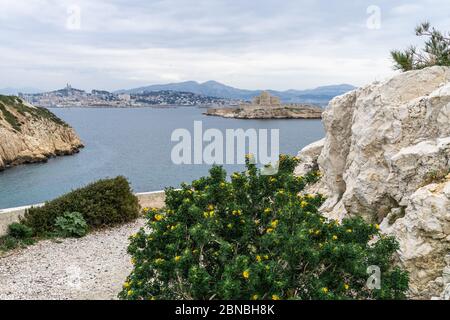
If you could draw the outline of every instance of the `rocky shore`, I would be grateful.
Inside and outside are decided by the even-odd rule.
[[[220,116],[226,118],[251,119],[321,119],[323,109],[319,107],[308,105],[297,105],[295,106],[265,107],[264,106],[258,107],[219,108],[210,108],[203,114],[211,116]]]
[[[322,116],[326,134],[324,139],[306,147],[298,154],[302,162],[295,171],[300,175],[313,168],[319,168],[323,176],[308,192],[322,192],[328,199],[320,209],[325,216],[338,220],[351,216],[361,216],[368,222],[380,224],[381,232],[395,237],[399,243],[398,261],[410,274],[410,299],[450,299],[450,67],[435,67],[402,73],[384,82],[377,82],[353,91],[332,100]]]
[[[53,156],[66,155],[77,153],[83,145],[79,138],[71,127],[46,109],[33,106],[18,97],[0,95],[0,170],[13,166],[27,163],[42,162]]]

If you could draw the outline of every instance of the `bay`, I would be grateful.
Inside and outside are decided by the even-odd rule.
[[[86,147],[76,155],[52,158],[46,163],[22,165],[0,172],[0,209],[38,203],[52,199],[71,190],[85,185],[98,179],[122,175],[128,178],[135,192],[143,192],[163,189],[168,186],[178,187],[181,182],[188,182],[207,174],[211,165],[176,165],[171,160],[171,151],[177,142],[171,142],[171,134],[175,129],[184,128],[193,133],[194,121],[202,121],[204,130],[211,128],[219,129],[225,135],[225,129],[280,129],[280,152],[295,155],[304,146],[323,137],[324,131],[320,120],[289,119],[253,120],[230,119],[202,115],[204,109],[196,107],[168,107],[164,108],[115,109],[109,108],[82,108],[50,109],[57,115],[72,126],[78,133]],[[242,170],[243,165],[224,165],[229,173]]]

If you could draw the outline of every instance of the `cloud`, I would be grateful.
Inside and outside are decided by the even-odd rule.
[[[417,41],[412,30],[418,22],[427,19],[441,27],[448,28],[446,15],[450,6],[447,0],[398,1],[379,0],[377,4],[381,11],[381,29],[371,30],[366,27],[367,7],[373,5],[373,1],[353,1],[271,0],[249,1],[225,0],[167,0],[153,1],[98,0],[94,1],[80,0],[2,0],[0,39],[2,46],[1,70],[10,76],[0,78],[0,87],[40,86],[44,89],[54,89],[68,82],[85,89],[99,88],[116,89],[169,81],[197,80],[202,81],[213,79],[235,86],[249,88],[299,89],[334,83],[351,83],[359,85],[384,77],[392,73],[389,51],[394,48],[401,48]],[[67,28],[68,19],[74,19],[72,6],[78,6],[80,10],[80,29]]]

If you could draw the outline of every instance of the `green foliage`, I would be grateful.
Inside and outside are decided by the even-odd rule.
[[[138,217],[140,208],[137,198],[132,192],[129,184],[126,178],[120,176],[113,179],[100,180],[80,189],[75,190],[52,201],[48,202],[42,207],[35,207],[27,210],[22,223],[33,228],[36,235],[40,236],[54,231],[54,225],[57,218],[63,215],[67,212],[78,212],[82,215],[88,226],[94,229],[99,227],[110,226],[130,221]]]
[[[0,238],[0,252],[3,251],[7,251],[12,250],[18,247],[20,243],[21,242],[14,237],[8,235]]]
[[[13,223],[8,226],[8,233],[6,236],[0,237],[0,251],[6,251],[14,249],[20,246],[23,247],[30,244],[34,243],[34,239],[32,238],[33,234],[33,230],[29,227],[20,223]]]
[[[420,50],[413,46],[403,51],[398,50],[394,50],[390,53],[395,63],[394,68],[399,70],[406,71],[425,68],[431,66],[439,65],[440,66],[450,66],[450,35],[446,35],[434,28],[431,28],[430,23],[425,22],[416,27],[416,35],[427,37],[424,48]]]
[[[29,116],[35,119],[46,119],[56,123],[63,126],[69,126],[64,121],[59,118],[46,108],[38,107],[31,107],[25,104],[23,100],[17,97],[13,96],[8,96],[0,95],[0,116],[3,115],[3,117],[13,128],[15,130],[19,132],[21,131],[21,124],[17,118],[11,111],[12,110],[16,111],[23,116]]]
[[[18,120],[12,113],[7,110],[5,106],[1,103],[0,104],[0,111],[6,121],[11,125],[14,130],[20,132],[21,130],[21,125]]]
[[[62,216],[56,218],[55,223],[55,227],[57,235],[63,237],[82,237],[86,235],[88,231],[88,226],[81,213],[75,212],[72,213],[66,213]]]
[[[13,223],[8,226],[8,235],[9,235],[17,239],[24,239],[31,238],[33,235],[33,229],[23,224],[19,223],[15,222],[17,223]]]
[[[247,160],[247,171],[233,174],[230,181],[226,181],[226,172],[220,167],[212,167],[209,176],[181,186],[181,190],[166,189],[166,207],[161,210],[154,209],[147,212],[147,227],[131,237],[128,250],[132,257],[134,268],[118,297],[125,299],[394,299],[403,298],[408,286],[408,277],[406,273],[393,266],[392,257],[398,245],[394,239],[380,235],[377,225],[369,225],[359,218],[345,219],[341,223],[325,219],[317,209],[325,199],[320,195],[298,195],[308,183],[317,180],[320,174],[314,171],[303,178],[292,175],[298,159],[281,155],[279,172],[272,176],[261,175],[259,170]],[[369,290],[365,284],[368,278],[367,267],[377,265],[381,271],[381,289]]]

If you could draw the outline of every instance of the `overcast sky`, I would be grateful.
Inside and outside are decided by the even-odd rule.
[[[393,73],[389,53],[391,49],[405,47],[417,41],[413,31],[416,23],[427,19],[439,28],[450,30],[450,0],[399,1],[387,0],[356,1],[304,0],[130,0],[0,0],[0,87],[35,87],[47,90],[59,88],[69,82],[75,87],[89,90],[93,88],[111,90],[151,84],[194,80],[199,81],[216,80],[236,87],[252,89],[301,89],[330,84],[347,83],[359,85],[384,78]]]

